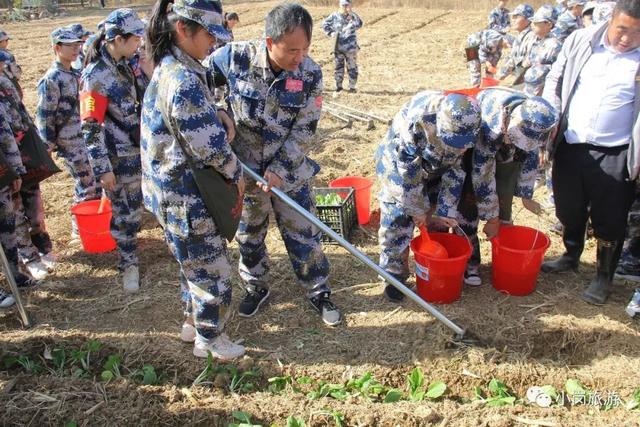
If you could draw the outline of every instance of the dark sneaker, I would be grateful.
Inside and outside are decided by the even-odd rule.
[[[310,302],[313,306],[320,314],[324,323],[330,326],[335,326],[341,323],[342,320],[340,311],[338,309],[331,301],[328,293],[325,292],[309,299]]]
[[[36,287],[40,285],[39,281],[25,274],[18,272],[18,273],[14,275],[15,281],[16,281],[16,285],[20,288],[31,288]]]
[[[335,92],[340,92],[344,89],[342,87],[336,87]]]
[[[355,88],[349,88],[348,92],[349,91],[351,93],[357,93],[357,89]]]
[[[5,309],[10,307],[15,304],[15,300],[13,296],[11,294],[7,293],[2,289],[0,287],[0,309]]]
[[[243,299],[240,303],[238,311],[240,316],[245,317],[252,317],[257,312],[259,308],[268,298],[270,294],[269,289],[255,285],[254,290],[247,290],[246,294]]]
[[[392,285],[388,284],[387,283],[384,289],[384,296],[391,302],[398,303],[403,301],[405,297],[404,294],[397,289]]]
[[[619,265],[615,272],[614,277],[621,280],[626,280],[634,282],[640,282],[640,271],[636,269],[629,268]]]

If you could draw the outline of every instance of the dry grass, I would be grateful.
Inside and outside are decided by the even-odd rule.
[[[497,1],[491,0],[390,0],[354,0],[354,7],[368,7],[391,8],[418,8],[441,9],[447,10],[451,9],[458,10],[478,11],[489,10],[493,8],[497,5]],[[333,7],[339,2],[336,0],[302,0],[302,3],[314,6],[322,6]],[[533,0],[525,2],[536,8],[551,1]],[[508,7],[512,9],[520,2],[511,1]]]

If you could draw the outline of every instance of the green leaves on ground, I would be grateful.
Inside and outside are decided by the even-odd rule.
[[[328,194],[316,194],[315,199],[317,206],[340,206],[343,201],[339,194],[335,193]]]
[[[250,415],[248,413],[241,411],[233,411],[232,416],[234,420],[239,421],[236,423],[230,423],[228,427],[262,427],[262,425],[252,423]]]
[[[516,397],[512,395],[505,383],[495,378],[493,378],[488,385],[488,396],[485,397],[481,387],[474,387],[474,396],[476,400],[480,400],[485,402],[486,406],[493,407],[512,405],[516,402]]]
[[[631,410],[640,410],[640,388],[637,388],[633,393],[626,405],[626,409]]]

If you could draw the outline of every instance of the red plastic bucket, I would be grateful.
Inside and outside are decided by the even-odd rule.
[[[492,246],[492,284],[495,289],[506,294],[518,296],[528,295],[534,290],[544,255],[550,244],[550,239],[546,234],[530,227],[518,226],[502,226],[497,236],[491,240]]]
[[[98,211],[101,200],[98,199],[79,203],[71,208],[72,213],[76,219],[83,248],[87,253],[100,253],[109,252],[115,249],[116,243],[111,235],[110,228],[110,224],[112,215],[111,202],[107,199],[102,213],[98,215]]]
[[[420,252],[422,241],[420,236],[415,237],[411,243],[411,248],[414,253],[416,264],[416,278],[418,295],[425,300],[432,303],[451,303],[459,299],[461,294],[464,274],[468,260],[471,255],[471,247],[466,237],[448,233],[430,233],[430,238],[444,246],[450,256],[445,259],[432,258]]]
[[[329,185],[331,188],[342,187],[351,187],[355,189],[356,210],[359,224],[367,224],[370,219],[370,212],[371,190],[373,183],[369,178],[353,176],[354,177],[345,177],[339,178],[330,182]]]
[[[484,77],[481,79],[481,83],[480,87],[483,88],[493,87],[498,86],[500,85],[500,81],[496,79],[488,77]]]

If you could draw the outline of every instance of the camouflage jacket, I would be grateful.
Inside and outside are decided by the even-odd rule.
[[[25,174],[26,170],[22,162],[20,152],[12,130],[9,124],[9,118],[7,114],[4,105],[0,104],[0,147],[9,167],[17,174]]]
[[[526,29],[520,32],[514,41],[509,55],[506,61],[499,71],[498,75],[499,79],[505,77],[514,72],[517,67],[524,66],[523,62],[528,58],[533,47],[536,41],[536,36],[529,26]]]
[[[162,226],[179,235],[188,236],[190,224],[196,230],[210,217],[198,190],[181,144],[186,149],[196,165],[213,167],[231,181],[237,182],[241,175],[241,168],[230,146],[226,141],[226,134],[222,124],[218,121],[212,92],[209,86],[206,68],[179,49],[174,47],[171,54],[167,54],[156,69],[146,92],[143,105],[141,131],[142,185],[145,207],[156,215]],[[174,132],[169,130],[161,111],[165,112]],[[176,142],[174,134],[181,138],[181,143]]]
[[[573,31],[583,27],[581,18],[576,17],[570,10],[566,10],[561,14],[560,14],[556,23],[552,31],[553,35],[562,43]]]
[[[0,103],[4,104],[6,116],[8,118],[8,122],[14,134],[21,132],[26,132],[32,121],[23,103],[20,95],[16,87],[8,77],[2,73],[0,73]]]
[[[532,95],[540,95],[542,91],[546,77],[562,48],[562,43],[553,35],[550,32],[544,39],[537,39],[527,60],[529,68],[525,74],[525,93]]]
[[[502,53],[502,45],[503,35],[495,30],[481,30],[468,36],[467,42],[469,47],[478,47],[479,55],[479,59],[481,63],[490,62],[494,65],[498,63]]]
[[[99,57],[91,63],[83,70],[81,80],[81,92],[96,92],[109,100],[103,125],[92,119],[82,121],[82,132],[88,151],[90,162],[96,178],[113,170],[110,158],[138,156],[140,152],[138,139],[139,133],[140,117],[138,93],[142,88],[136,89],[136,82],[135,77],[127,59],[122,59],[117,62],[111,57],[104,44],[100,49]]]
[[[509,10],[505,8],[496,7],[490,11],[488,18],[488,23],[487,28],[497,31],[505,35],[509,30],[510,26],[510,21]]]
[[[39,101],[36,109],[35,120],[38,131],[43,141],[52,149],[56,147],[59,141],[63,141],[65,147],[84,143],[82,136],[79,109],[79,73],[75,70],[65,70],[57,60],[38,83],[38,93]]]
[[[269,170],[283,179],[283,191],[289,191],[308,181],[319,172],[320,166],[306,155],[311,148],[321,113],[322,101],[322,70],[310,57],[306,57],[297,70],[291,72],[283,70],[276,76],[270,67],[265,42],[239,42],[228,44],[215,52],[209,59],[209,64],[215,72],[225,77],[229,86],[229,102],[233,112],[236,125],[236,137],[231,147],[242,162],[262,174]]]
[[[495,129],[504,129],[506,116],[503,114],[504,102],[514,92],[505,90],[485,90],[478,95],[478,100],[482,106],[484,111],[489,110],[492,114],[482,114],[482,136],[474,148],[472,175],[473,184],[476,196],[479,218],[485,220],[498,217],[499,209],[495,175],[496,169],[496,163],[504,163],[518,161],[523,163],[514,195],[522,198],[531,199],[537,174],[538,150],[527,152],[518,148],[511,144],[504,144],[504,131],[495,132]],[[526,99],[526,95],[522,94],[522,100]]]
[[[386,136],[381,142],[376,153],[376,172],[381,184],[380,201],[399,203],[411,217],[423,217],[431,206],[427,194],[426,181],[441,177],[442,181],[438,198],[436,215],[444,217],[455,218],[465,176],[462,166],[462,157],[465,150],[459,150],[447,146],[437,137],[435,120],[438,107],[444,96],[442,92],[434,91],[424,91],[417,94],[396,114]]]
[[[363,23],[361,19],[356,13],[352,12],[348,14],[344,14],[340,12],[334,12],[325,19],[322,24],[323,31],[329,36],[336,36],[337,38],[335,46],[335,50],[338,52],[347,53],[359,49],[357,41],[356,31],[362,27]]]

